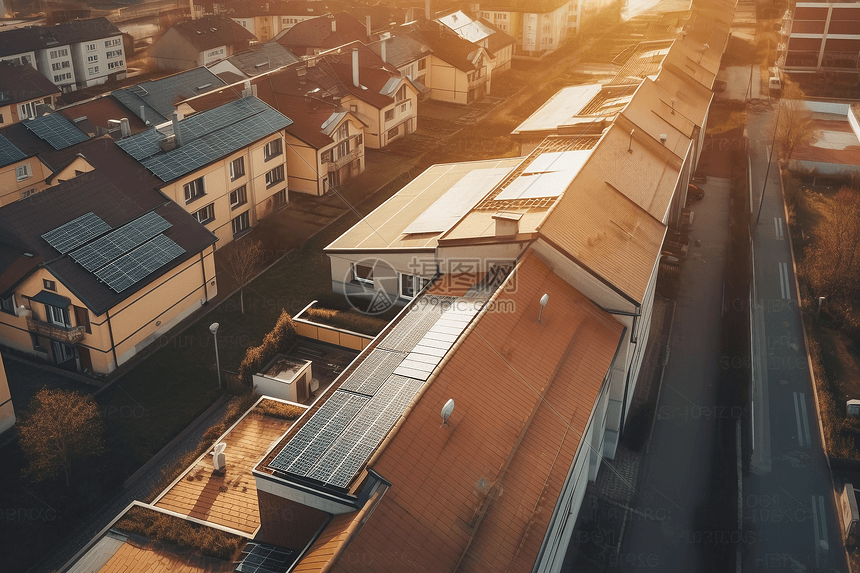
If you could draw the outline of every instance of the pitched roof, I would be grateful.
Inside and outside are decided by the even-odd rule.
[[[247,77],[255,76],[292,63],[299,61],[298,57],[275,41],[269,41],[235,54],[226,60],[231,63]]]
[[[106,136],[88,142],[76,148],[96,169],[40,192],[33,201],[18,201],[0,208],[0,243],[23,246],[27,251],[44,257],[46,268],[78,296],[85,305],[98,316],[173,268],[191,258],[216,241],[216,237],[176,203],[167,200],[156,189],[158,180],[140,169],[139,165],[119,149],[110,137]],[[121,292],[116,292],[76,262],[67,254],[63,255],[43,239],[42,235],[90,212],[99,217],[113,230],[153,210],[172,225],[163,234],[184,249],[184,253]],[[0,273],[5,273],[9,268],[2,268]]]
[[[410,34],[418,41],[428,46],[435,56],[463,71],[472,71],[476,69],[473,63],[476,52],[482,48],[448,31],[424,29],[422,30],[413,30]]]
[[[384,42],[386,51],[386,61],[397,68],[407,65],[431,54],[432,52],[428,46],[415,38],[406,33],[399,33],[388,38],[369,44],[368,48],[381,57],[381,46]]]
[[[199,67],[154,80],[150,80],[127,88],[116,90],[111,94],[134,114],[143,120],[155,125],[169,120],[178,102],[225,86],[225,82],[205,67]],[[141,105],[146,109],[141,116]]]
[[[289,29],[276,36],[276,41],[286,48],[298,53],[310,49],[318,49],[325,50],[335,48],[353,41],[367,41],[366,27],[353,16],[344,12],[339,12],[299,22]],[[332,30],[333,22],[336,29]]]
[[[203,16],[205,17],[175,24],[172,28],[190,43],[199,51],[204,51],[224,45],[231,45],[244,42],[256,41],[256,37],[244,27],[229,18],[218,16]]]
[[[479,316],[449,356],[445,364],[389,436],[387,444],[371,461],[370,467],[392,485],[368,519],[350,539],[343,541],[341,536],[318,540],[307,554],[314,557],[328,547],[330,556],[342,551],[333,571],[422,571],[481,570],[531,571],[560,493],[573,461],[590,416],[624,331],[623,326],[552,272],[550,268],[529,251],[495,299],[494,308],[510,308],[512,312],[487,312]],[[439,423],[439,411],[449,398],[457,404],[446,426]],[[550,302],[538,323],[539,298],[548,293]]]
[[[256,97],[249,96],[235,100],[213,109],[195,114],[179,121],[179,126],[181,145],[165,151],[160,144],[173,132],[173,126],[168,124],[161,126],[162,131],[155,127],[148,130],[117,141],[117,145],[164,182],[172,181],[291,125],[292,121]]]
[[[10,62],[0,62],[0,105],[6,105],[19,103],[62,93],[52,82],[30,65],[16,65]]]
[[[99,17],[85,20],[77,20],[51,26],[37,26],[16,29],[0,32],[0,57],[38,50],[44,48],[48,48],[120,35],[120,31],[105,17]]]
[[[5,137],[0,133],[0,168],[13,163],[24,159],[28,156],[20,150]]]

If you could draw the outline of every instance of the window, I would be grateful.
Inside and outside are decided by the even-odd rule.
[[[232,231],[234,235],[236,235],[249,228],[250,224],[249,217],[249,213],[250,212],[246,211],[232,219]]]
[[[68,60],[64,60],[60,62],[56,62],[52,64],[52,70],[54,71],[58,71],[62,69],[68,68],[70,67],[70,63]]]
[[[395,126],[395,127],[389,130],[387,134],[387,136],[389,140],[394,138],[398,136],[399,132],[399,127],[401,126]]]
[[[32,176],[33,174],[31,169],[29,163],[16,167],[16,173],[17,181],[21,181],[26,179]]]
[[[332,162],[332,150],[327,150],[321,154],[321,159],[322,163],[328,163]]]
[[[230,172],[230,177],[231,181],[236,179],[245,175],[244,158],[240,157],[231,162],[229,166]]]
[[[337,148],[337,158],[339,159],[347,155],[350,151],[350,145],[348,140],[338,144]]]
[[[427,62],[426,57],[425,59],[419,60],[417,69],[420,71],[425,70]]]
[[[18,105],[19,119],[31,119],[37,117],[36,106],[36,102],[29,102]]]
[[[353,273],[354,281],[361,283],[372,285],[374,284],[373,275],[373,267],[371,266],[353,263]]]
[[[88,67],[88,74],[90,75],[94,75],[99,73],[99,66]]]
[[[121,44],[122,42],[120,38],[113,38],[115,39],[107,40],[105,42],[105,48],[122,45]]]
[[[399,103],[400,102],[406,99],[406,86],[404,85],[397,91],[395,101]]]
[[[264,153],[265,161],[268,161],[273,158],[282,154],[283,152],[282,143],[279,137],[278,139],[271,141],[265,145],[264,149]]]
[[[71,326],[68,309],[45,304],[48,322],[60,326]]]
[[[42,352],[47,352],[47,350],[41,344],[39,340],[39,337],[35,334],[31,333],[31,339],[34,350]]]
[[[184,192],[186,203],[189,203],[205,195],[205,189],[203,176],[184,185]]]
[[[418,276],[404,274],[400,274],[399,289],[399,296],[405,298],[411,299],[425,287],[430,281]]]
[[[273,195],[276,208],[277,207],[281,207],[287,204],[287,189],[282,189]]]
[[[192,216],[196,218],[200,223],[205,225],[215,219],[214,208],[214,203],[206,206],[198,211],[194,212]]]
[[[22,199],[25,198],[29,197],[35,193],[35,188],[34,188],[22,191],[21,195]]]
[[[356,105],[350,105],[350,111],[354,113],[356,113],[358,110],[358,106]]]
[[[395,111],[394,109],[390,109],[385,111],[385,115],[384,117],[385,121],[390,121],[394,119],[394,115]]]
[[[86,308],[75,306],[73,306],[74,313],[75,317],[75,321],[77,326],[84,326],[86,332],[90,334],[92,333],[88,312]]]
[[[234,190],[230,194],[230,202],[231,210],[236,208],[247,203],[247,195],[246,186],[242,184],[242,186]]]
[[[400,113],[403,114],[407,113],[408,110],[410,106],[409,107],[410,102],[406,102],[406,103],[401,104],[400,109]]]
[[[52,280],[44,279],[43,280],[43,288],[56,292],[56,282]]]
[[[121,57],[123,52],[121,51],[123,50],[112,50],[114,51],[110,51],[106,52],[106,55],[107,59],[111,59],[117,57]]]
[[[56,59],[56,58],[68,56],[68,50],[66,49],[61,49],[57,50],[54,50],[50,51],[50,58],[52,59]]]
[[[6,296],[0,297],[0,310],[9,314],[16,314],[15,308],[16,309],[15,305],[14,294],[10,294]]]
[[[54,361],[56,364],[60,364],[75,358],[74,348],[72,346],[56,341],[51,340],[51,344],[54,356]]]
[[[338,140],[348,139],[349,135],[349,123],[345,123],[338,128],[336,138]]]
[[[416,80],[417,81],[424,85],[426,85],[426,75],[423,75],[423,74],[419,76],[418,77]]]
[[[87,57],[88,64],[89,63],[93,63],[98,61],[98,56],[96,53],[95,55],[91,55]]]
[[[54,75],[54,81],[55,83],[73,78],[71,72],[67,72],[62,74]]]
[[[108,64],[108,69],[113,69],[121,67],[125,66],[124,65],[124,61],[122,60],[116,60],[118,61],[110,62]]]
[[[358,146],[362,145],[363,141],[363,136],[364,135],[360,134],[355,138],[356,146]]]
[[[285,177],[284,166],[280,165],[272,170],[266,173],[266,187],[268,188],[273,186],[279,183],[284,181]]]
[[[86,47],[86,51],[95,51],[96,49],[96,44],[94,43],[90,44],[87,44]]]

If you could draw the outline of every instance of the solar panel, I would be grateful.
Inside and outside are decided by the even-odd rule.
[[[7,139],[0,134],[0,166],[5,166],[23,159],[27,156]]]
[[[74,125],[74,124],[63,116],[57,113],[53,113],[43,116],[24,122],[25,126],[39,137],[49,143],[54,149],[59,150],[87,140],[88,136]]]
[[[93,212],[89,212],[59,227],[41,235],[53,248],[64,254],[112,228]]]
[[[402,352],[393,352],[381,349],[375,349],[363,360],[356,369],[340,387],[341,389],[372,396],[404,358],[406,354]]]
[[[277,456],[270,462],[269,467],[273,469],[302,476],[306,476],[316,462],[362,407],[369,401],[369,397],[338,390],[334,392],[319,409],[300,429],[290,440]]]
[[[500,193],[494,198],[498,201],[550,197],[557,197],[572,183],[578,172],[573,170],[569,171],[562,170],[519,177],[513,181]]]
[[[408,352],[415,346],[438,319],[451,305],[457,298],[431,295],[422,298],[412,311],[406,314],[383,340],[378,344],[378,348],[404,352]]]
[[[341,488],[346,488],[385,437],[391,428],[423,385],[423,381],[392,375],[349,425],[343,433],[321,457],[307,477]]]
[[[185,250],[170,239],[163,235],[158,235],[153,239],[122,256],[98,270],[94,274],[116,292],[121,292],[136,283],[182,254]]]
[[[297,556],[295,551],[267,544],[255,542],[248,542],[243,550],[243,559],[235,569],[236,573],[285,573],[293,563]]]
[[[71,252],[70,256],[87,270],[92,272],[143,243],[172,226],[172,225],[155,212],[149,212],[100,238]]]

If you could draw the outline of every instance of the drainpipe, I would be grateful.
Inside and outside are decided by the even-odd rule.
[[[111,319],[109,310],[106,311],[107,321],[109,332],[109,336],[111,344],[111,348],[115,364],[115,368],[119,367],[116,351],[114,338],[112,330]]]

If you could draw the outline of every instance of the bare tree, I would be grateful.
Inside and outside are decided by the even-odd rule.
[[[257,266],[263,262],[264,252],[261,241],[244,241],[237,245],[235,249],[231,250],[227,256],[227,271],[238,283],[240,290],[240,305],[242,314],[244,314],[244,299],[243,292],[244,288],[253,276]]]
[[[788,163],[799,146],[813,140],[814,128],[811,111],[804,104],[805,94],[795,83],[786,83],[779,105],[774,134],[774,141],[779,151],[779,158],[783,165]]]
[[[70,487],[73,464],[103,451],[103,422],[97,405],[92,398],[71,391],[42,388],[32,399],[28,414],[19,426],[20,444],[28,460],[28,472],[37,481],[50,479],[62,472],[65,476],[66,486]]]

